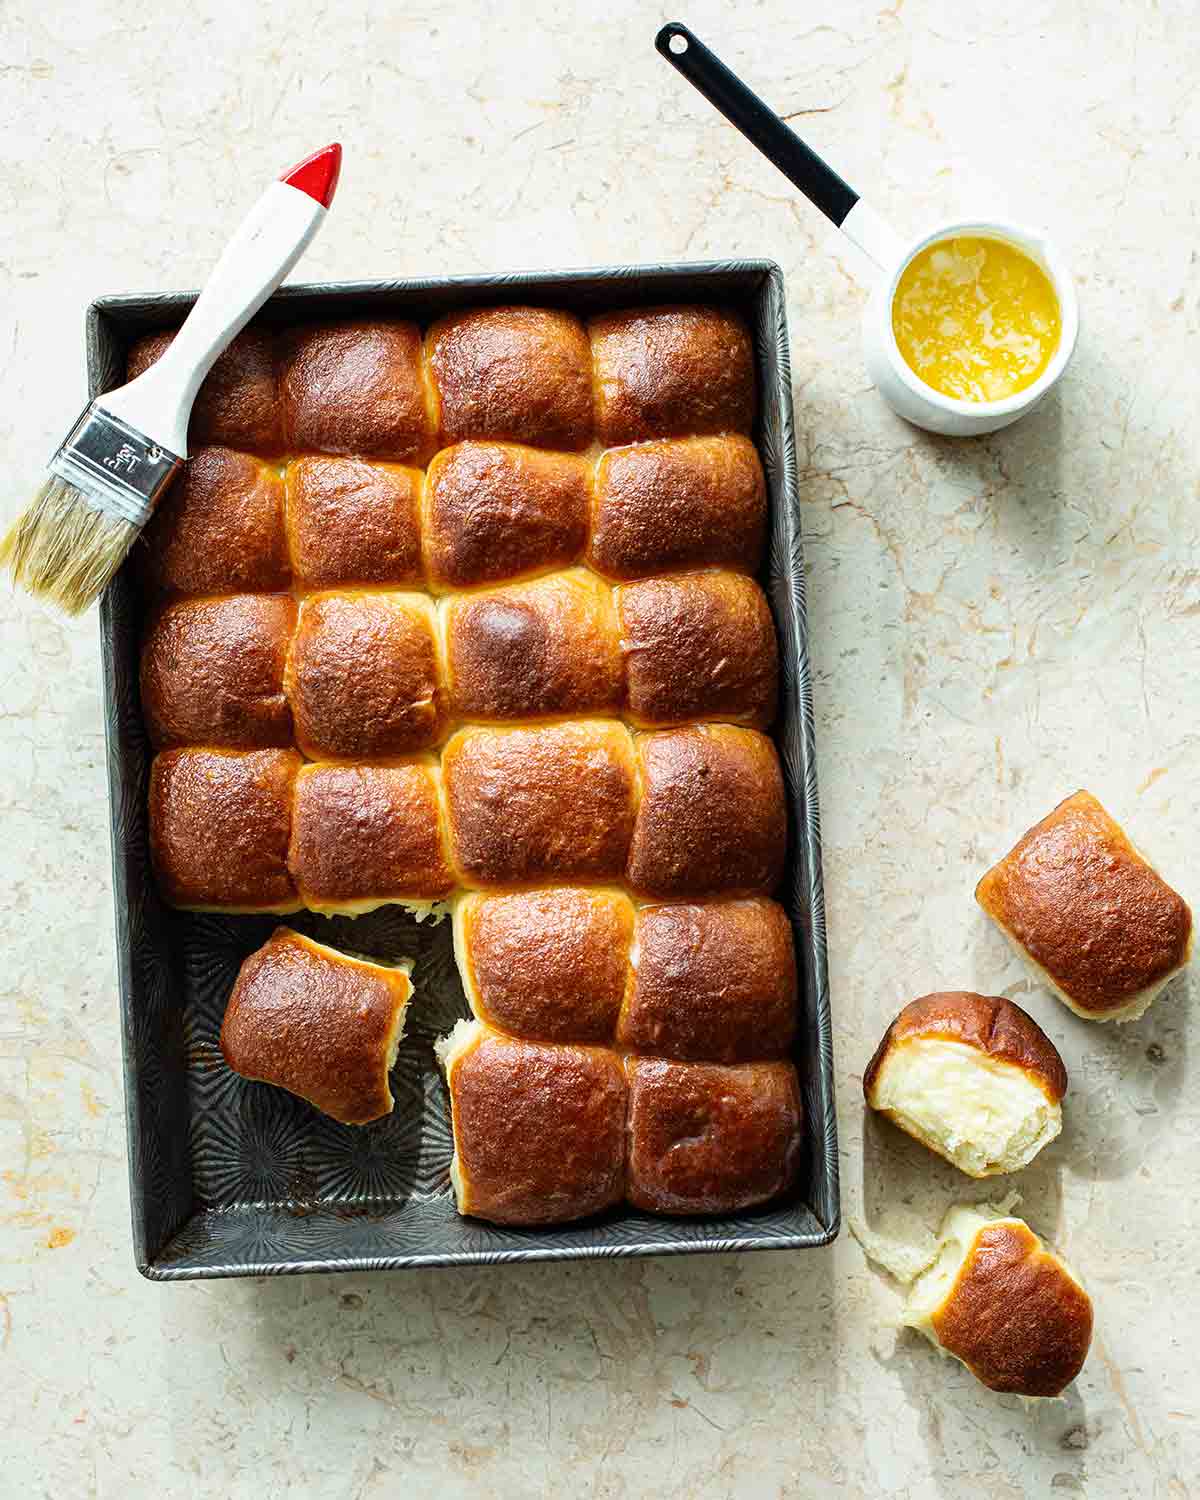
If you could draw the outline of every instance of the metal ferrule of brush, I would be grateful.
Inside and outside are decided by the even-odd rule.
[[[80,490],[92,508],[105,515],[122,520],[139,530],[149,518],[161,493],[168,487],[185,460],[97,405],[88,405],[49,462],[50,472]]]

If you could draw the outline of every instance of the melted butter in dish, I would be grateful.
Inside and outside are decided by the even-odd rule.
[[[954,399],[981,402],[1001,400],[1025,390],[1042,375],[1058,347],[1062,330],[1058,299],[1047,275],[1029,256],[1007,241],[985,236],[959,236],[929,244],[915,256],[900,276],[892,306],[893,331],[902,357],[918,377],[935,390]]]

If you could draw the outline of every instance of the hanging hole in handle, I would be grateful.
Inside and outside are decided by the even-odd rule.
[[[688,48],[688,40],[686,36],[676,32],[671,34],[668,41],[668,47],[671,52],[676,55],[680,55],[686,52]]]

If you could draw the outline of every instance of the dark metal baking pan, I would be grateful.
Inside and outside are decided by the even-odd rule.
[[[756,437],[766,470],[770,509],[770,554],[764,581],[778,627],[782,667],[781,713],[775,731],[790,801],[790,856],[781,897],[794,924],[801,975],[801,1018],[795,1055],[807,1122],[803,1168],[795,1191],[763,1208],[725,1217],[675,1220],[621,1208],[598,1219],[556,1228],[502,1228],[457,1216],[448,1177],[451,1148],[447,1103],[432,1044],[467,1009],[454,965],[449,924],[423,926],[394,906],[351,921],[306,914],[293,920],[299,930],[367,955],[415,958],[416,997],[392,1082],[398,1105],[390,1118],[366,1128],[341,1127],[281,1090],[241,1080],[225,1066],[217,1044],[224,1007],[240,963],[272,931],[275,919],[185,914],[166,909],[158,897],[148,862],[146,792],[150,754],[139,707],[137,666],[143,607],[130,568],[122,570],[102,600],[101,622],[133,1236],[138,1269],[155,1280],[556,1259],[810,1247],[828,1243],[838,1233],[839,1197],[813,723],[783,278],[772,262],[742,261],[287,287],[259,315],[269,322],[360,314],[400,315],[423,322],[462,306],[519,301],[593,312],[655,302],[706,301],[736,305],[753,329],[761,400]],[[88,370],[93,396],[121,383],[129,342],[148,331],[179,325],[195,294],[108,296],[93,303],[87,315]]]

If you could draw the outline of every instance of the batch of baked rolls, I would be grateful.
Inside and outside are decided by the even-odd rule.
[[[777,699],[777,650],[771,614],[758,582],[767,522],[763,472],[750,435],[755,409],[753,348],[738,316],[717,307],[678,306],[580,318],[544,307],[497,307],[454,313],[430,326],[363,319],[241,335],[211,373],[193,414],[191,463],[147,531],[139,562],[151,609],[140,668],[144,714],[156,752],[150,779],[150,849],[162,894],[178,908],[224,912],[357,914],[396,902],[423,916],[452,912],[458,968],[473,1015],[442,1044],[454,1133],[453,1182],[460,1212],[508,1224],[560,1223],[624,1202],[667,1215],[729,1212],[771,1199],[796,1179],[802,1122],[793,1046],[797,982],[790,921],[772,898],[784,870],[788,816],[771,726]],[[227,1010],[221,1045],[236,1071],[289,1089],[343,1122],[365,1123],[393,1107],[387,1080],[412,990],[407,973],[342,954],[282,927],[243,967]],[[131,375],[156,359],[170,338],[161,334],[131,351]]]

